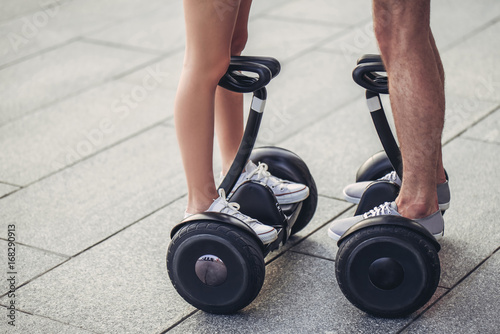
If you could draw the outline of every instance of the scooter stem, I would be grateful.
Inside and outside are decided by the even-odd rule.
[[[259,130],[267,96],[267,91],[265,87],[263,87],[253,93],[252,101],[248,118],[244,133],[236,156],[228,172],[218,189],[224,189],[225,193],[228,195],[233,188],[242,172],[249,158],[254,147]]]

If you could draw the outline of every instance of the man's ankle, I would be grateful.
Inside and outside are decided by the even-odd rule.
[[[442,184],[446,182],[447,182],[446,175],[444,171],[443,169],[443,171],[439,173],[438,171],[437,176],[436,183],[438,184]]]
[[[396,200],[396,204],[398,209],[398,213],[407,218],[412,219],[419,219],[427,217],[439,210],[438,204],[436,199],[435,203],[427,201],[420,202],[412,201],[406,201],[398,197]]]

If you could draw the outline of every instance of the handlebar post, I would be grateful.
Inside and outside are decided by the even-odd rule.
[[[242,172],[250,156],[256,141],[260,126],[267,96],[267,91],[265,86],[253,93],[252,101],[248,118],[244,133],[236,156],[228,172],[218,189],[223,189],[228,196],[233,188]]]

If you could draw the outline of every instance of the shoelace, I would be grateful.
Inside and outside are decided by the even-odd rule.
[[[382,215],[387,215],[391,214],[390,206],[391,202],[386,202],[363,214],[363,217],[366,218]]]
[[[227,201],[225,193],[225,190],[221,188],[220,190],[219,188],[219,196],[221,197],[221,201],[220,202],[224,207],[229,209],[232,210],[239,211],[240,207],[240,205],[239,204],[234,202],[230,203]]]
[[[398,176],[396,172],[397,171],[393,171],[381,178],[381,180],[386,180],[390,181],[395,182],[398,180]]]
[[[239,212],[240,206],[238,203],[234,202],[228,202],[226,198],[224,189],[219,189],[219,194],[221,198],[220,204],[221,203],[224,207],[225,208],[220,211],[222,212],[226,209],[230,212],[224,212],[230,214],[246,222],[252,222],[255,220]]]
[[[270,172],[268,170],[268,165],[264,163],[259,162],[259,163],[256,169],[255,169],[249,174],[247,178],[249,179],[253,176],[257,174],[257,177],[259,181],[264,179],[264,183],[266,183],[270,180],[273,184],[273,188],[280,184],[280,190],[283,190],[285,181],[278,178],[272,176]]]

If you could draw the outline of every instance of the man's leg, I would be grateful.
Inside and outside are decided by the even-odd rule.
[[[401,147],[403,162],[403,178],[401,190],[396,202],[399,214],[412,219],[427,217],[438,210],[436,184],[444,178],[444,173],[441,160],[441,137],[444,121],[445,100],[444,95],[444,73],[429,25],[430,15],[430,0],[415,1],[393,0],[374,0],[373,7],[375,32],[389,79],[389,90],[398,139]]]
[[[443,65],[433,36],[432,31],[430,31],[429,38],[436,62],[437,65],[442,86],[443,95],[444,97],[445,85],[445,75]],[[442,159],[442,154],[441,141],[439,144],[439,154],[437,168],[436,173],[437,171],[437,179],[436,177],[437,184],[440,184],[446,182],[446,176],[444,170]]]
[[[444,120],[445,101],[444,96],[444,70],[429,26],[430,12],[430,0],[373,0],[374,28],[388,76],[390,98],[403,161],[403,179],[399,195],[394,203],[385,203],[362,215],[336,220],[329,226],[328,235],[337,241],[348,228],[366,218],[381,215],[400,215],[415,220],[426,228],[437,238],[442,237],[444,222],[438,207],[437,189],[441,193],[443,208],[449,203],[449,190],[446,185],[440,185],[446,181],[441,155],[441,136]]]

